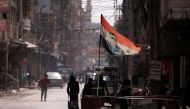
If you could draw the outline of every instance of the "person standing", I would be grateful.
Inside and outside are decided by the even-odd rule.
[[[98,94],[100,96],[105,96],[107,94],[108,95],[110,95],[108,89],[106,82],[106,81],[103,80],[103,76],[101,75],[99,75],[99,84],[98,82],[99,86],[99,89],[100,87]],[[106,92],[106,94],[104,93]]]
[[[79,84],[76,80],[74,76],[71,76],[67,86],[67,93],[70,98],[71,103],[72,102],[74,101],[78,102],[79,86]]]
[[[183,89],[182,98],[182,104],[183,108],[181,109],[190,109],[190,92],[189,94],[190,90],[190,86],[189,88],[190,81],[190,77],[189,79],[190,75],[188,72],[187,77],[187,78],[185,86]]]
[[[44,97],[44,101],[46,101],[47,94],[47,90],[50,82],[49,83],[48,75],[46,74],[44,74],[44,78],[39,81],[39,85],[41,89],[41,101],[43,101],[43,95]]]
[[[82,97],[84,97],[86,95],[93,95],[92,87],[93,88],[94,87],[93,80],[92,78],[89,78],[87,83],[85,85],[83,90]]]
[[[31,86],[32,81],[32,77],[30,72],[28,70],[27,73],[26,73],[28,85]]]
[[[130,96],[131,94],[130,80],[126,79],[124,79],[122,84],[121,88],[118,93],[117,96],[123,97],[126,96]],[[119,99],[120,109],[128,109],[128,100],[126,99]]]

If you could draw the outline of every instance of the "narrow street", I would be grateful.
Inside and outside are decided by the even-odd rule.
[[[170,109],[190,109],[190,44],[190,0],[0,0],[0,96],[0,109],[68,109],[68,103],[67,86],[63,83],[71,82],[70,94],[78,94],[79,90],[76,81],[80,83],[85,83],[85,89],[81,101],[81,93],[84,85],[80,84],[80,92],[78,96],[78,101],[79,109]],[[47,88],[48,78],[50,86],[58,86],[53,88],[48,89],[46,101],[41,102],[41,90],[37,88],[37,85]],[[77,107],[77,103],[69,102],[69,107]],[[72,101],[76,99],[74,96]],[[44,76],[45,78],[41,81]]]
[[[48,91],[47,97],[47,101],[45,102],[41,102],[40,99],[40,90],[38,89],[33,89],[24,91],[23,93],[25,93],[24,96],[14,96],[4,97],[0,98],[0,109],[68,109],[67,107],[68,97],[66,91],[66,87],[65,85],[63,89],[57,88],[50,88]],[[80,89],[84,88],[83,87],[83,85],[80,85]],[[79,107],[80,105],[80,100],[79,102]]]

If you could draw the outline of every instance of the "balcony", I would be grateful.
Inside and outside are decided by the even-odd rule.
[[[0,3],[0,12],[6,12],[10,10],[10,8],[18,9],[17,8],[17,4],[15,0],[1,0]]]
[[[161,3],[161,9],[160,7],[161,17],[160,26],[163,27],[169,24],[177,24],[175,23],[179,24],[181,22],[185,21],[189,19],[190,21],[190,1],[188,0],[162,0]]]

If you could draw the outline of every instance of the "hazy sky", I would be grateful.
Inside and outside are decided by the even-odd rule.
[[[113,5],[114,7],[114,2],[115,0],[92,0],[92,7],[93,5],[92,14],[92,22],[100,23],[100,15],[103,14],[111,25],[113,24],[114,20],[114,9]],[[87,2],[87,0],[83,0],[83,6],[84,8]],[[117,0],[118,1],[118,5],[121,5],[122,1],[123,0]],[[119,11],[117,11],[116,14],[119,15]]]

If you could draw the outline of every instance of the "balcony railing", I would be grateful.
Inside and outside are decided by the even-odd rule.
[[[168,11],[167,11],[161,19],[160,24],[162,26],[168,22],[168,21],[177,20],[181,20],[190,19],[190,8],[172,8]]]
[[[161,27],[165,25],[167,23],[173,21],[183,21],[187,19],[190,19],[190,1],[188,0],[161,0],[160,3],[160,12],[161,12],[160,14],[161,18],[160,23]]]

